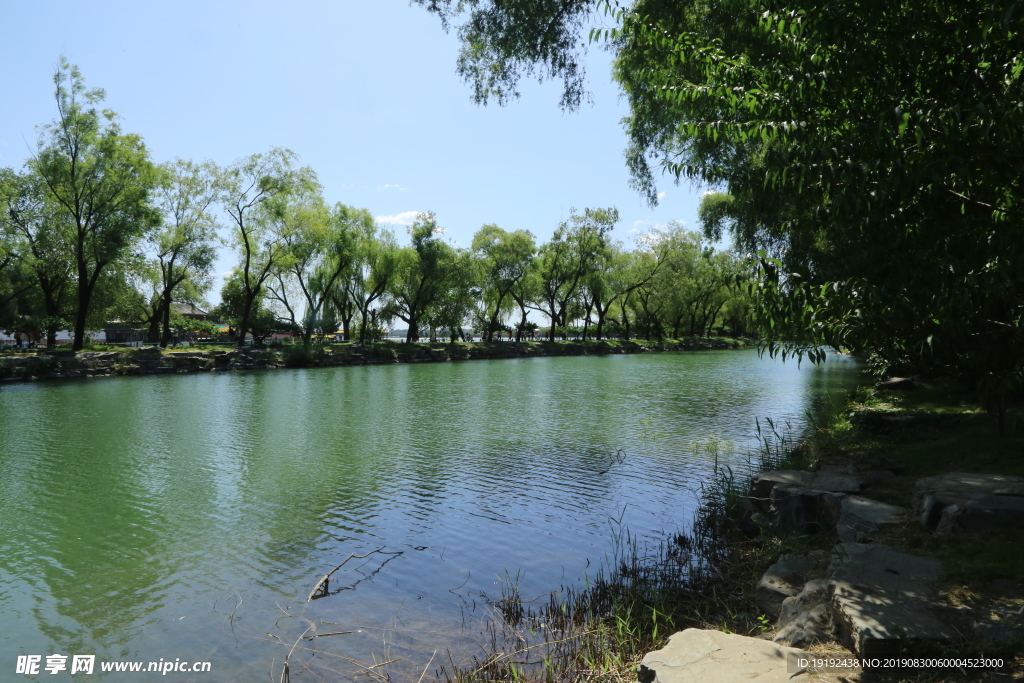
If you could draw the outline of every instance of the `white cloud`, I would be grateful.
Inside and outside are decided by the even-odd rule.
[[[658,192],[657,197],[659,200],[664,198],[667,192],[663,191],[659,193]]]
[[[382,190],[392,190],[405,191],[405,188],[397,184],[392,184],[388,183],[383,185],[377,186],[377,189]]]
[[[412,225],[420,214],[422,212],[416,211],[406,211],[394,215],[384,216],[378,216],[374,218],[377,223],[404,225]]]

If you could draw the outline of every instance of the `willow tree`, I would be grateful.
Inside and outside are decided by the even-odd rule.
[[[485,341],[493,341],[493,334],[500,329],[500,318],[511,309],[514,302],[513,292],[529,273],[536,249],[533,235],[528,231],[520,230],[510,233],[493,224],[482,227],[474,236],[472,242],[472,251],[479,269],[482,288],[482,300],[485,307],[483,334]]]
[[[441,238],[444,230],[438,226],[435,216],[431,213],[420,214],[410,230],[411,246],[398,252],[394,275],[388,288],[393,312],[408,325],[406,342],[410,343],[419,339],[419,325],[426,320],[457,281],[457,269],[461,264],[454,249]]]
[[[55,345],[57,332],[67,327],[71,318],[75,296],[75,262],[73,246],[66,238],[71,231],[57,228],[58,223],[67,220],[66,213],[57,205],[41,177],[32,168],[20,174],[5,168],[0,174],[0,201],[4,211],[0,225],[5,243],[3,257],[6,290],[0,300],[10,308],[7,324],[11,328],[37,327],[46,333],[47,345],[50,349]]]
[[[550,322],[549,341],[555,341],[556,326],[567,324],[567,312],[586,279],[599,269],[600,264],[611,257],[608,238],[611,231],[620,218],[616,208],[600,209],[587,209],[581,214],[573,210],[568,220],[561,223],[554,233],[552,239],[541,247],[536,262],[538,289],[536,297],[536,308],[547,316]]]
[[[221,204],[231,220],[233,246],[238,254],[240,263],[234,276],[237,302],[238,336],[236,344],[240,348],[244,346],[246,334],[251,331],[250,319],[264,295],[264,285],[289,256],[289,246],[285,238],[286,226],[284,219],[289,197],[317,186],[316,174],[308,167],[295,168],[296,156],[291,150],[274,148],[265,154],[256,154],[240,160],[224,171],[221,180]]]
[[[220,240],[217,234],[218,222],[213,212],[214,205],[221,190],[218,169],[212,162],[198,163],[181,159],[161,166],[161,180],[155,193],[156,203],[164,216],[163,227],[151,235],[150,242],[157,279],[157,302],[155,318],[162,328],[159,338],[160,346],[166,347],[171,337],[172,305],[177,294],[187,291],[192,302],[211,286],[212,270]]]
[[[343,277],[347,277],[355,259],[359,233],[373,220],[368,211],[340,204],[330,207],[325,204],[318,187],[310,191],[296,194],[283,203],[281,214],[275,219],[281,222],[280,232],[287,251],[273,277],[274,285],[268,285],[269,296],[281,304],[288,313],[291,323],[302,330],[303,343],[308,345],[315,330],[323,327],[325,308],[329,306],[332,293]],[[294,290],[296,295],[290,295],[289,290]]]
[[[97,109],[106,94],[100,89],[87,90],[79,69],[62,57],[53,76],[58,117],[42,129],[37,151],[27,164],[41,179],[58,215],[46,228],[60,232],[59,240],[70,247],[77,299],[73,317],[73,349],[80,350],[84,345],[86,325],[97,284],[105,270],[129,252],[147,232],[160,224],[160,214],[152,207],[151,196],[159,178],[141,136],[122,133],[113,111]]]

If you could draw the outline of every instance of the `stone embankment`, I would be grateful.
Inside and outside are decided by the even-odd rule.
[[[315,349],[303,356],[299,347],[249,348],[234,350],[211,350],[163,351],[156,347],[100,352],[82,352],[58,351],[47,354],[17,354],[0,357],[0,381],[44,380],[127,375],[147,375],[237,370],[259,370],[289,367],[323,367],[410,362],[441,362],[461,360],[645,353],[649,352],[736,348],[738,344],[717,340],[702,340],[663,342],[602,342],[598,341],[550,343],[542,342],[516,342],[453,344],[403,344],[381,343],[364,347],[356,344]]]
[[[939,598],[936,587],[944,572],[938,558],[906,553],[876,542],[877,535],[890,524],[919,525],[936,534],[977,534],[1001,525],[1024,524],[1024,478],[1003,475],[952,473],[919,479],[907,509],[858,495],[873,482],[898,477],[899,468],[825,467],[813,472],[787,470],[761,473],[752,479],[749,492],[748,523],[775,534],[822,534],[835,544],[828,550],[782,555],[761,577],[754,595],[759,609],[776,624],[772,640],[690,629],[673,635],[664,649],[647,654],[639,670],[641,683],[681,683],[691,681],[803,680],[804,673],[787,666],[787,655],[819,644],[838,643],[860,658],[938,653],[964,639],[966,633],[989,646],[1024,640],[1024,615],[1018,605],[1006,605],[984,610],[953,606]]]

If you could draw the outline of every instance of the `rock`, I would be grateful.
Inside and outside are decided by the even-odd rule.
[[[986,617],[977,621],[971,620],[970,625],[973,631],[985,642],[995,645],[1004,645],[1019,641],[1024,642],[1024,615],[1021,608],[1016,605],[995,605]]]
[[[770,523],[777,532],[784,533],[796,533],[803,534],[829,532],[836,528],[839,519],[843,494],[828,491],[777,486],[772,489],[771,504],[768,515]]]
[[[939,533],[977,533],[998,524],[1024,521],[1024,478],[1006,475],[950,473],[921,479],[915,483],[915,495],[919,502],[919,514],[922,525]],[[961,520],[966,513],[967,519],[966,526]]]
[[[839,638],[861,657],[869,657],[905,653],[920,641],[948,642],[956,636],[955,632],[940,621],[933,610],[935,595],[929,584],[936,580],[941,572],[941,563],[935,558],[913,556],[881,546],[869,546],[853,543],[844,543],[836,546],[833,556],[832,570],[828,585],[833,616]]]
[[[1024,497],[991,495],[974,498],[964,503],[950,505],[944,508],[939,521],[935,528],[936,533],[954,533],[971,534],[984,532],[1001,525],[1024,523]]]
[[[954,502],[985,495],[1024,496],[1024,478],[1008,475],[965,473],[950,473],[919,479],[915,484],[915,494],[918,498],[929,495],[950,499]]]
[[[647,654],[641,662],[638,672],[639,683],[703,683],[709,681],[720,683],[777,683],[810,681],[810,675],[805,673],[792,674],[787,671],[787,658],[805,656],[803,651],[764,640],[716,631],[690,628],[672,635],[664,648]]]
[[[772,491],[776,485],[797,488],[807,488],[814,473],[805,471],[789,470],[778,470],[780,471],[763,472],[754,476],[751,481],[749,497],[755,505],[765,511],[768,507]]]
[[[834,636],[834,626],[828,589],[829,583],[828,579],[816,579],[806,583],[799,594],[787,598],[782,602],[778,624],[779,628],[773,641],[782,645],[794,647],[806,647],[816,643],[830,641]]]
[[[77,359],[85,361],[114,361],[120,358],[121,354],[120,352],[81,352],[76,355]]]
[[[858,541],[866,535],[878,532],[883,525],[898,523],[906,512],[904,508],[887,504],[860,496],[851,495],[842,500],[840,515],[836,528],[839,540],[845,542],[853,542]]]
[[[838,468],[828,467],[816,472],[793,470],[782,470],[760,473],[752,478],[749,496],[753,503],[763,510],[767,508],[773,489],[778,486],[816,490],[830,492],[858,493],[864,485],[864,480],[851,474],[845,473]]]
[[[884,391],[905,391],[917,389],[921,386],[920,382],[913,378],[909,378],[893,377],[876,384],[876,389]]]
[[[760,579],[755,591],[755,602],[762,612],[774,621],[779,618],[780,610],[784,600],[799,593],[804,585],[807,573],[812,568],[812,563],[806,556],[785,554],[781,556],[778,561],[769,568]]]

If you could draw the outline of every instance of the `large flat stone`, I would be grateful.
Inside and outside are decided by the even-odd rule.
[[[972,534],[984,532],[998,526],[1009,525],[1018,525],[1024,523],[1024,498],[1013,496],[990,495],[977,497],[962,503],[953,504],[944,508],[935,529],[936,533]]]
[[[859,655],[869,657],[906,652],[922,641],[947,642],[955,638],[956,633],[939,620],[934,610],[935,595],[930,585],[941,574],[941,564],[937,559],[910,555],[881,546],[869,546],[853,543],[836,545],[828,588],[832,603],[832,612],[840,639]]]
[[[974,533],[988,529],[997,524],[1021,521],[1024,516],[1016,512],[1024,506],[1024,478],[1007,475],[964,473],[949,473],[918,480],[915,485],[915,496],[922,525],[939,533]],[[965,527],[960,521],[974,500],[979,500]],[[1000,502],[999,498],[1008,498]]]
[[[792,674],[787,672],[787,654],[801,656],[805,654],[802,650],[778,645],[770,641],[709,630],[687,629],[671,636],[664,648],[647,654],[638,669],[639,683],[750,683],[754,681],[761,683],[805,682],[811,680],[808,674]]]
[[[750,496],[756,504],[760,502],[763,509],[767,507],[773,489],[778,486],[845,493],[859,493],[864,484],[864,479],[835,468],[826,467],[817,472],[794,470],[783,470],[764,472],[754,476],[751,481]]]
[[[1024,478],[1008,475],[969,473],[949,473],[920,479],[915,484],[915,493],[919,498],[929,494],[936,494],[955,500],[964,500],[985,495],[997,495],[1024,496]]]
[[[762,612],[774,621],[779,618],[781,607],[785,599],[799,594],[805,584],[807,572],[812,568],[812,561],[804,556],[787,554],[780,557],[778,561],[769,568],[761,578],[755,590],[755,601]]]
[[[840,514],[836,529],[840,541],[847,542],[856,542],[866,535],[877,533],[883,525],[898,523],[906,512],[904,508],[887,504],[860,496],[852,495],[846,497],[841,501]]]

